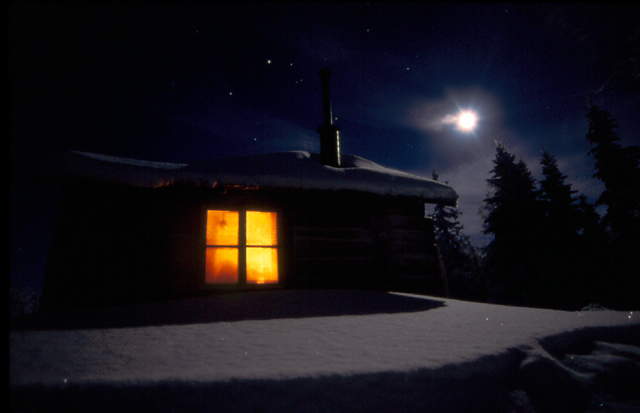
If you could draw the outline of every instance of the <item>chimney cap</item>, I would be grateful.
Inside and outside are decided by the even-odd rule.
[[[330,69],[328,68],[324,68],[319,70],[318,75],[321,77],[330,76],[332,73]]]

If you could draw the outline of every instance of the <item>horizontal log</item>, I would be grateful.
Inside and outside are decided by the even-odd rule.
[[[299,227],[295,229],[295,240],[318,239],[328,239],[332,240],[336,239],[345,240],[373,240],[373,235],[371,229],[355,228],[319,228]]]
[[[360,258],[350,257],[345,259],[322,258],[299,258],[296,260],[295,267],[296,278],[309,279],[320,279],[363,278],[376,278],[376,266],[371,258]]]
[[[295,248],[295,253],[298,258],[313,257],[340,258],[338,257],[369,257],[374,255],[375,251],[375,246],[372,241],[349,240],[331,240],[325,239],[321,240],[315,239],[310,239],[306,240],[297,240]]]
[[[421,230],[403,230],[395,229],[386,232],[386,239],[392,242],[398,242],[403,241],[409,243],[433,243],[432,239],[428,237],[428,235],[425,231]]]
[[[386,215],[378,220],[378,226],[385,227],[397,229],[418,229],[423,230],[428,223],[425,218],[419,216],[401,215]]]

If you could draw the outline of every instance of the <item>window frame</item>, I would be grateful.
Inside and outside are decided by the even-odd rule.
[[[202,240],[201,245],[203,246],[201,255],[203,264],[202,286],[206,289],[233,289],[244,288],[266,289],[279,287],[283,284],[282,263],[282,233],[282,213],[279,209],[273,208],[251,207],[241,207],[233,205],[207,205],[202,208]],[[238,281],[235,283],[208,283],[206,279],[206,253],[209,248],[236,248],[238,251]],[[247,283],[247,248],[270,248],[276,250],[277,262],[278,281],[274,283]],[[208,211],[226,211],[238,213],[238,245],[211,245],[207,244],[207,233]],[[246,234],[247,226],[247,212],[267,212],[276,214],[276,227],[277,241],[275,245],[264,246],[254,245],[247,245],[247,238]]]

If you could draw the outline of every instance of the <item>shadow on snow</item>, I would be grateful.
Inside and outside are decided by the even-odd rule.
[[[174,325],[255,320],[385,314],[426,311],[444,306],[444,302],[427,297],[370,291],[322,290],[299,290],[291,291],[245,292],[156,303],[117,307],[74,310],[48,314],[40,313],[14,318],[11,323],[11,330],[40,330],[135,327],[145,326]]]

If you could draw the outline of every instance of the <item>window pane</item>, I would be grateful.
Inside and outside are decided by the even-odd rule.
[[[206,241],[207,245],[238,245],[239,213],[236,211],[227,211],[207,210],[207,220]]]
[[[233,284],[238,283],[238,248],[206,248],[206,258],[205,281],[209,284]]]
[[[277,246],[277,214],[273,212],[246,211],[246,233],[247,245],[256,246]]]
[[[253,284],[278,283],[278,269],[277,248],[246,248],[247,270],[247,284]]]

